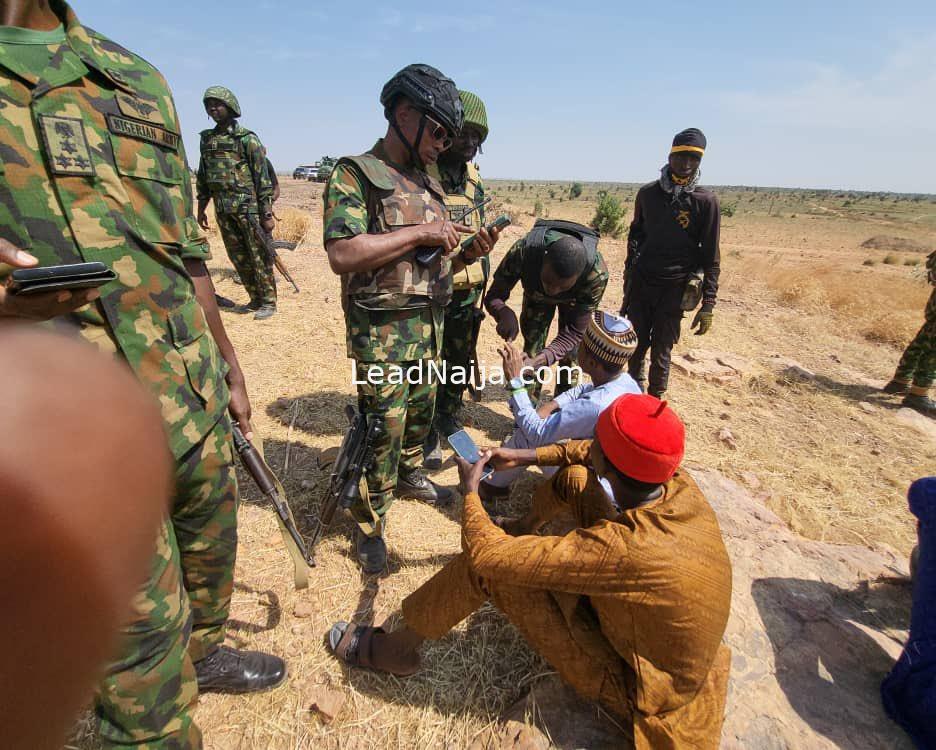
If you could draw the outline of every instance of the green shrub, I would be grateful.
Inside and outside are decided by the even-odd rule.
[[[580,197],[583,191],[583,185],[579,182],[574,182],[571,186],[569,191],[569,195],[570,199],[574,199]]]
[[[619,237],[622,229],[624,212],[621,202],[606,191],[599,191],[598,195],[599,199],[595,215],[591,222],[591,226],[596,229],[603,235],[608,236]]]
[[[720,205],[720,212],[721,216],[726,217],[733,217],[735,212],[735,208],[734,204],[729,204],[725,203]]]
[[[886,265],[899,265],[899,257],[893,254],[888,254],[883,258],[882,263]]]
[[[540,217],[544,215],[544,207],[542,202],[537,199],[534,204],[533,211],[533,216]]]

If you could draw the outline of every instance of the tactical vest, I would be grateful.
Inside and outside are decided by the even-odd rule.
[[[215,203],[216,210],[226,213],[238,212],[245,209],[253,213],[259,212],[259,207],[255,180],[247,156],[243,140],[255,133],[236,124],[232,132],[218,132],[214,129],[202,131],[200,146],[202,163],[204,168],[209,191]]]
[[[430,265],[424,266],[415,260],[416,248],[374,270],[342,274],[342,284],[345,295],[359,307],[378,310],[422,307],[431,303],[447,306],[452,294],[451,262],[440,253]],[[435,180],[424,183],[419,179],[392,168],[372,154],[341,158],[338,163],[352,163],[367,182],[367,208],[369,219],[368,234],[389,233],[406,227],[444,220],[446,216],[443,200],[444,192]]]
[[[526,294],[530,295],[533,301],[555,301],[574,298],[576,292],[575,287],[555,298],[548,298],[542,291],[541,279],[542,259],[547,247],[545,236],[548,231],[555,230],[578,238],[583,243],[586,253],[586,261],[583,274],[587,273],[595,264],[600,236],[599,232],[582,224],[561,220],[537,219],[533,228],[525,238],[524,253],[524,261],[521,268],[521,281]],[[537,257],[538,262],[531,262],[533,254]]]
[[[477,202],[478,190],[480,183],[480,176],[475,164],[468,162],[466,166],[466,179],[463,193],[446,193],[445,206],[449,217],[451,221],[465,224],[477,233],[481,226],[480,211],[475,211],[463,219],[461,218],[465,211]],[[453,274],[453,289],[457,291],[465,290],[484,283],[484,266],[480,263],[474,263]],[[428,174],[442,183],[440,170],[437,164],[432,164],[427,170]]]

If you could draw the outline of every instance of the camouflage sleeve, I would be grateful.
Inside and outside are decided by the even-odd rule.
[[[254,181],[260,212],[262,214],[272,211],[273,195],[274,190],[267,166],[267,161],[263,145],[255,134],[251,133],[244,140],[245,152]]]
[[[199,201],[209,202],[210,198],[210,194],[207,182],[207,176],[204,161],[200,154],[199,162],[196,177],[196,196]]]
[[[596,262],[576,298],[576,307],[581,311],[592,311],[598,309],[604,294],[609,278],[608,270],[603,258],[599,255]]]
[[[184,143],[180,137],[179,142],[179,156],[184,166],[184,177],[181,189],[183,201],[182,205],[185,240],[180,252],[180,257],[205,261],[211,258],[210,247],[206,236],[198,225],[194,215],[194,207],[190,174],[190,169],[184,148]],[[172,106],[175,117],[174,126],[177,132],[182,132],[180,123],[174,101]],[[200,162],[199,167],[198,179],[202,180],[202,166]],[[201,186],[199,186],[199,195],[201,195]]]
[[[511,291],[521,277],[522,261],[522,251],[525,239],[521,238],[511,248],[503,258],[495,271],[491,285],[484,299],[484,303],[489,312],[495,317],[505,307]]]
[[[333,169],[323,196],[324,203],[323,226],[323,243],[335,239],[343,239],[367,233],[369,222],[364,179],[353,165],[346,163],[340,163]]]

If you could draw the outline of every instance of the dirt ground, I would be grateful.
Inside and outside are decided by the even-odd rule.
[[[741,384],[722,386],[674,373],[670,386],[671,403],[688,425],[687,464],[713,467],[757,490],[794,531],[815,539],[890,546],[905,554],[914,540],[904,494],[911,480],[933,471],[936,443],[897,418],[899,399],[883,395],[867,382],[888,379],[904,345],[921,321],[928,290],[920,270],[926,253],[886,238],[910,239],[916,248],[936,248],[936,203],[930,198],[795,191],[727,189],[718,191],[731,216],[722,218],[722,284],[713,329],[705,338],[692,335],[686,322],[677,353],[696,348],[732,353],[762,366],[772,353],[796,360],[816,377],[798,382],[760,369]],[[196,715],[208,748],[465,748],[549,669],[493,609],[485,608],[425,651],[423,672],[403,680],[344,668],[328,653],[323,640],[329,625],[340,619],[379,623],[398,614],[402,598],[430,576],[460,547],[459,504],[441,511],[415,501],[399,501],[391,511],[389,575],[364,580],[350,554],[348,520],[338,520],[322,542],[309,590],[293,592],[290,566],[279,540],[274,513],[243,475],[239,558],[229,639],[232,644],[280,653],[289,661],[289,684],[271,693],[246,697],[207,695],[200,699]],[[266,322],[227,312],[225,321],[247,376],[257,432],[263,436],[267,459],[284,482],[301,527],[309,532],[328,480],[316,464],[320,452],[339,443],[344,427],[343,406],[354,401],[336,276],[330,271],[321,241],[321,186],[286,178],[277,212],[302,211],[312,217],[300,248],[283,256],[302,290],[296,295],[281,278],[279,313]],[[515,220],[495,250],[495,262],[532,226],[535,203],[550,217],[589,221],[594,213],[599,190],[610,190],[631,214],[636,186],[586,184],[582,197],[568,199],[569,183],[493,182],[488,186]],[[512,429],[503,389],[491,386],[463,417],[479,444],[497,443]],[[612,275],[603,306],[612,311],[620,306],[625,240],[608,237],[600,244]],[[211,269],[220,293],[246,303],[244,289],[234,284],[218,234],[214,233]],[[329,687],[347,696],[335,721],[325,724],[309,707],[316,692]],[[482,327],[481,359],[497,365],[495,325],[488,319]],[[515,489],[503,512],[519,509],[535,481],[532,472]],[[450,460],[434,478],[447,487],[457,485],[457,473]],[[87,749],[96,743],[84,723],[72,745]]]

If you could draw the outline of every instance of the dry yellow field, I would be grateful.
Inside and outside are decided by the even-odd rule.
[[[711,334],[695,338],[686,325],[677,352],[697,347],[732,353],[762,365],[773,352],[795,360],[816,374],[815,379],[793,383],[765,370],[740,385],[722,386],[673,374],[670,400],[688,427],[687,464],[712,466],[754,488],[795,531],[817,539],[887,545],[907,553],[914,536],[903,493],[912,479],[933,472],[936,444],[894,417],[900,400],[883,395],[863,380],[887,380],[905,343],[920,324],[928,290],[921,273],[922,251],[861,247],[871,237],[902,237],[925,247],[936,248],[936,202],[918,200],[763,190],[719,190],[732,216],[722,219],[722,290]],[[484,609],[424,653],[424,671],[404,680],[343,668],[324,647],[325,631],[338,618],[380,622],[398,612],[401,600],[459,550],[459,502],[443,512],[414,501],[398,502],[390,515],[390,574],[365,581],[351,556],[348,520],[337,522],[323,542],[308,591],[292,591],[290,565],[280,543],[274,515],[244,475],[237,582],[228,639],[233,645],[274,651],[289,660],[290,682],[275,692],[247,697],[203,696],[196,712],[208,748],[460,748],[483,736],[497,716],[549,669],[493,609]],[[328,481],[315,462],[321,451],[338,443],[344,428],[343,406],[354,401],[336,276],[331,273],[321,243],[321,186],[284,178],[279,216],[291,213],[290,232],[305,237],[298,251],[283,256],[303,291],[297,295],[280,279],[280,312],[267,322],[229,313],[224,317],[247,375],[257,431],[263,436],[267,459],[285,483],[301,526],[308,532]],[[588,221],[594,213],[597,190],[603,187],[624,198],[629,217],[636,186],[586,186],[581,198],[568,200],[568,183],[493,182],[488,186],[515,221],[496,249],[495,262],[532,224],[536,200],[551,217]],[[474,438],[483,445],[501,440],[512,428],[502,389],[493,386],[464,413]],[[615,311],[620,303],[625,241],[608,237],[601,246],[612,274],[604,306]],[[345,705],[335,721],[327,725],[309,710],[309,695],[324,684],[347,693]],[[244,289],[233,284],[219,236],[212,234],[212,270],[220,293],[245,303]],[[482,327],[481,357],[488,365],[497,363],[495,325],[488,319]],[[519,506],[533,484],[532,475],[520,483],[505,511]],[[95,746],[91,731],[83,724],[72,743],[82,749]],[[458,478],[450,460],[435,479],[453,487]],[[735,438],[732,448],[717,436],[726,426]]]

